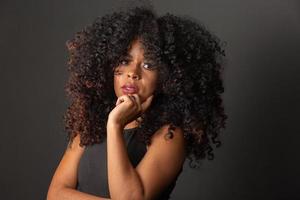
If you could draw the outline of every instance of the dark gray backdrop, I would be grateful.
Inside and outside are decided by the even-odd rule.
[[[205,161],[199,170],[190,170],[185,164],[185,170],[178,180],[172,199],[226,200],[281,199],[300,199],[300,183],[299,134],[300,66],[299,62],[300,52],[300,2],[291,0],[287,1],[276,0],[268,1],[254,0],[250,1],[218,0],[199,1],[195,0],[173,1],[163,1],[155,0],[154,5],[159,13],[171,12],[175,14],[189,15],[204,23],[214,33],[227,43],[226,51],[228,60],[224,76],[225,92],[224,97],[226,110],[229,117],[227,128],[222,137],[223,146],[215,152],[215,160],[211,162]],[[75,32],[80,30],[97,16],[109,12],[111,8],[118,5],[118,1],[106,1],[94,0],[86,1],[72,0],[24,1],[2,0],[0,4],[0,85],[1,93],[0,104],[1,108],[0,185],[1,199],[13,199],[32,200],[45,199],[51,178],[65,149],[66,139],[63,129],[62,116],[66,109],[67,103],[63,89],[67,77],[66,62],[67,54],[64,42],[73,36]]]

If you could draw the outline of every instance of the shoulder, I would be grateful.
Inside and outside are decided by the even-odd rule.
[[[166,124],[161,127],[152,135],[151,139],[151,143],[166,143],[164,144],[173,143],[179,143],[183,145],[184,145],[185,142],[183,130],[179,127],[174,126],[170,124]]]
[[[185,160],[185,141],[182,129],[178,127],[173,127],[169,124],[161,127],[153,134],[151,138],[151,142],[146,153],[143,158],[137,166],[136,169],[140,177],[144,187],[145,199],[152,199],[164,190],[175,180],[182,168],[183,164]]]
[[[79,145],[80,143],[80,136],[78,133],[73,139],[72,141],[69,141],[67,148],[55,172],[50,185],[49,190],[51,193],[51,190],[56,188],[57,187],[64,187],[75,188],[76,186],[78,165],[83,152],[84,152],[84,148]]]
[[[180,162],[177,158],[176,160],[180,163],[184,161],[185,157],[185,152],[186,144],[183,131],[182,128],[174,126],[170,124],[166,124],[161,127],[152,135],[151,139],[151,143],[148,147],[148,151],[157,152],[161,155],[180,158]]]
[[[78,152],[83,152],[85,148],[85,146],[80,146],[81,139],[80,138],[80,134],[76,134],[76,135],[73,139],[69,141],[67,148],[67,152],[71,152],[69,151],[73,152],[75,151]]]

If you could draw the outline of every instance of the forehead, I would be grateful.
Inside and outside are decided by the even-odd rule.
[[[132,56],[140,56],[144,54],[144,47],[141,41],[139,40],[134,40],[130,45],[128,49],[128,52],[127,53]]]
[[[158,62],[159,58],[159,54],[156,53],[158,52],[153,51],[150,46],[147,42],[145,44],[144,40],[140,39],[137,39],[132,41],[127,49],[127,53],[126,51],[124,56],[131,59],[136,58],[138,58],[150,60],[154,62]]]
[[[118,55],[117,62],[119,62],[121,58],[122,59],[131,59],[131,60],[135,58],[140,57],[140,59],[144,59],[148,62],[152,61],[151,62],[157,66],[163,64],[162,57],[161,58],[162,52],[162,48],[159,43],[156,42],[151,38],[141,35],[135,37],[130,41],[129,41],[128,45],[123,47],[122,53]]]

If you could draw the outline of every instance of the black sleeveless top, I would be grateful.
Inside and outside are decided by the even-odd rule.
[[[79,165],[78,171],[78,175],[77,190],[90,194],[106,198],[110,198],[109,190],[108,185],[107,162],[107,145],[106,139],[101,143],[90,146],[86,146],[85,150],[81,158]],[[146,145],[138,140],[136,132],[137,128],[125,129],[124,130],[123,134],[126,144],[129,158],[133,166],[136,167],[143,157],[147,150]],[[182,167],[176,178],[162,193],[158,199],[161,200],[169,199],[171,193],[175,187],[177,178],[182,171]]]

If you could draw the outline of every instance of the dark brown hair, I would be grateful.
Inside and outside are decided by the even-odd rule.
[[[217,148],[222,144],[218,139],[221,128],[225,128],[225,122],[227,117],[224,112],[223,102],[221,96],[224,90],[221,74],[223,69],[221,63],[224,52],[217,37],[212,35],[204,26],[190,18],[176,16],[168,13],[158,18],[151,8],[140,6],[123,11],[119,11],[99,17],[91,24],[86,27],[81,31],[76,33],[75,37],[66,43],[70,53],[68,65],[70,76],[65,88],[71,102],[64,116],[65,126],[70,142],[79,133],[82,145],[92,145],[103,141],[106,134],[106,123],[109,112],[114,108],[116,100],[113,87],[113,69],[118,63],[121,57],[126,53],[131,42],[137,37],[141,38],[145,49],[145,55],[151,57],[159,67],[160,81],[150,108],[143,115],[141,125],[137,132],[144,143],[149,144],[152,134],[164,124],[170,124],[182,128],[187,144],[187,154],[190,161],[198,161],[206,157],[210,160],[213,159],[213,143]]]

